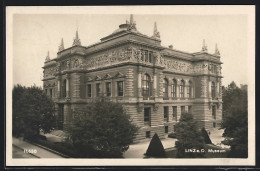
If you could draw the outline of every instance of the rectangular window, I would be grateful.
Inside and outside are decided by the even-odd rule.
[[[173,106],[172,108],[173,110],[173,120],[177,121],[177,106]]]
[[[91,97],[91,93],[92,95],[91,90],[91,84],[88,84],[87,89],[87,96],[90,97]]]
[[[52,92],[52,87],[50,90],[50,97],[52,98],[53,97]]]
[[[100,90],[100,83],[97,83],[96,86],[96,96],[99,97],[101,93]]]
[[[144,124],[146,125],[150,125],[150,118],[151,108],[144,108]]]
[[[214,106],[212,106],[212,115],[213,119],[216,119],[216,107]]]
[[[148,62],[148,51],[146,49],[144,52],[145,60],[145,62]]]
[[[190,86],[187,86],[187,98],[191,98],[190,91]]]
[[[181,106],[181,113],[182,115],[185,111],[185,106]]]
[[[146,131],[146,138],[150,138],[150,131]]]
[[[168,133],[168,126],[165,126],[165,133]]]
[[[192,113],[192,106],[188,106],[188,112],[191,113]]]
[[[123,96],[123,81],[119,81],[118,80],[117,85],[118,96]]]
[[[106,85],[106,96],[111,96],[111,82],[107,82]]]
[[[181,85],[180,88],[180,98],[184,98],[184,85]]]
[[[213,123],[213,127],[215,128],[216,127],[216,123],[214,121]]]
[[[164,106],[164,121],[167,122],[169,121],[168,117],[169,119],[168,114],[169,109],[168,106]]]
[[[46,88],[45,91],[46,96],[48,91]]]
[[[144,51],[145,50],[141,49],[141,61],[144,61]]]
[[[176,125],[173,125],[173,132],[177,131],[176,130]]]
[[[147,62],[152,63],[152,52],[149,52],[149,60],[148,58],[149,61]]]

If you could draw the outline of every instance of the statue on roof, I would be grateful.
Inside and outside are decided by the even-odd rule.
[[[72,47],[73,46],[81,45],[81,42],[78,35],[78,29],[76,32],[76,36],[73,42],[73,43]]]
[[[58,52],[62,51],[63,49],[64,51],[64,47],[63,38],[61,39],[61,43],[58,49]]]
[[[160,34],[157,29],[157,23],[155,21],[154,25],[154,28],[153,37],[158,38],[160,38]]]
[[[215,51],[214,55],[220,56],[220,53],[217,46],[217,43],[215,47]]]
[[[50,61],[49,52],[48,50],[47,55],[45,61],[48,62],[46,61]]]
[[[203,44],[201,52],[202,51],[203,52],[207,52],[207,47],[205,43],[205,39],[203,39]]]
[[[133,18],[133,14],[131,14],[130,17],[130,22],[128,26],[127,30],[136,30],[136,23]],[[128,22],[128,21],[127,20],[127,22]]]

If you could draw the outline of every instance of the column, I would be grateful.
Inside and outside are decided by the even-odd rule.
[[[61,82],[60,84],[61,80],[60,82],[60,77],[58,77],[57,80],[57,98],[60,98],[60,94]]]
[[[157,77],[155,73],[154,72],[153,81],[153,93],[154,97],[157,97]]]
[[[217,84],[216,87],[216,98],[219,98],[219,81],[215,83]]]
[[[209,81],[208,84],[208,88],[209,92],[208,90],[209,94],[208,92],[208,97],[211,98],[211,81]]]
[[[69,92],[70,88],[70,76],[68,75],[66,75],[67,79],[66,77],[66,98],[69,98],[70,96],[70,90]]]
[[[138,97],[142,97],[142,74],[140,71],[138,74]]]
[[[179,92],[180,94],[180,89],[179,85],[180,83],[180,79],[177,79],[176,82],[176,98],[179,98],[180,97]]]

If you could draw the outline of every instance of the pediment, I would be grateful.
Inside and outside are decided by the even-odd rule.
[[[122,78],[126,76],[120,72],[119,72],[113,77],[116,78]]]
[[[106,74],[103,79],[111,79],[113,77],[109,74]]]
[[[97,81],[101,80],[101,77],[100,76],[96,76],[95,79],[95,81]]]

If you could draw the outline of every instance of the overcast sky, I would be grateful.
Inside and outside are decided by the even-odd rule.
[[[71,47],[76,30],[78,27],[79,36],[84,47],[100,41],[101,38],[110,34],[117,29],[120,24],[125,23],[126,19],[129,20],[130,10],[128,14],[50,14],[17,14],[13,15],[13,85],[18,83],[27,86],[33,85],[42,86],[43,66],[48,50],[50,53],[50,58],[56,58],[58,47],[62,37],[64,40],[64,44],[65,48]],[[209,53],[214,53],[216,42],[221,55],[221,60],[224,64],[222,65],[223,85],[228,85],[232,80],[239,84],[248,84],[248,20],[247,15],[243,14],[230,15],[208,15],[174,14],[152,14],[146,15],[133,13],[137,28],[140,32],[146,35],[151,36],[153,32],[153,25],[156,20],[157,28],[160,33],[163,46],[173,45],[174,49],[193,53],[201,50],[203,38],[205,39]]]

